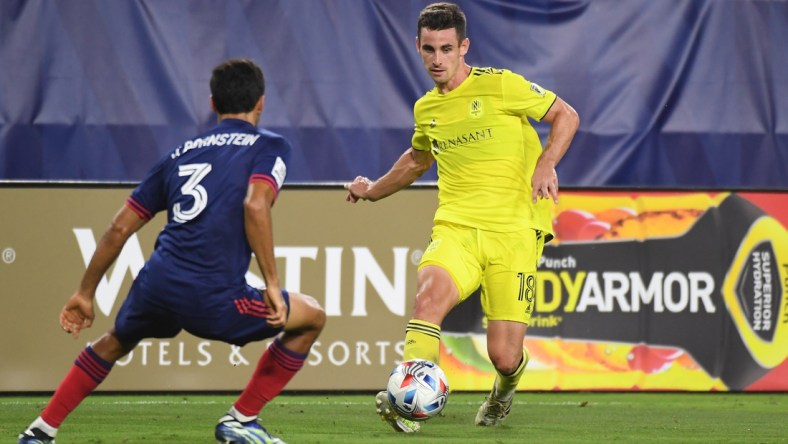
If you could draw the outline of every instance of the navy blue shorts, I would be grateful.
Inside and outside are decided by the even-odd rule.
[[[173,338],[182,330],[204,339],[217,340],[239,346],[276,336],[283,328],[269,328],[266,317],[269,309],[263,299],[262,291],[247,285],[234,290],[226,291],[216,294],[199,294],[195,291],[178,294],[148,288],[136,278],[118,313],[115,322],[116,335],[124,342],[135,343],[147,338]],[[285,289],[281,291],[289,310],[290,305],[289,294]]]

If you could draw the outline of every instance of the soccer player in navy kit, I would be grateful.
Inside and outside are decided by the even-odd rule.
[[[244,391],[215,428],[215,437],[221,443],[280,442],[257,423],[257,416],[264,405],[278,394],[301,367],[325,323],[325,313],[314,298],[281,289],[275,264],[271,209],[285,179],[291,149],[289,143],[279,135],[257,128],[264,102],[264,81],[261,69],[250,60],[234,59],[215,67],[211,80],[211,105],[220,120],[216,127],[190,140],[168,153],[146,176],[118,212],[101,239],[78,288],[59,314],[62,329],[76,338],[82,329],[90,327],[94,318],[93,301],[99,280],[118,256],[128,238],[160,211],[167,211],[167,223],[157,240],[155,250],[136,278],[112,328],[82,351],[40,416],[19,437],[19,443],[52,443],[58,428],[70,412],[105,379],[113,364],[146,338],[172,338],[183,329],[196,336],[239,345],[276,337],[270,347],[265,351]],[[253,252],[267,285],[264,291],[250,287],[244,279]]]

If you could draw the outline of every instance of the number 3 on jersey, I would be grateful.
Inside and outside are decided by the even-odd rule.
[[[208,195],[206,190],[200,183],[211,170],[212,166],[208,163],[199,163],[197,164],[188,164],[179,166],[179,176],[189,176],[185,184],[181,186],[181,193],[186,196],[191,196],[194,201],[193,205],[188,210],[182,210],[180,202],[176,202],[173,206],[173,221],[180,223],[185,223],[195,218],[206,208],[208,201]]]

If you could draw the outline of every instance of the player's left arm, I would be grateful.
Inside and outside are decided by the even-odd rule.
[[[267,320],[269,325],[276,328],[284,326],[287,319],[287,308],[282,295],[275,260],[271,210],[277,196],[277,192],[269,182],[261,181],[253,181],[248,185],[247,194],[244,201],[244,218],[246,237],[253,251],[266,283],[265,298],[270,310]]]
[[[555,167],[567,151],[579,125],[579,117],[576,111],[567,103],[558,96],[555,101],[542,119],[542,121],[550,122],[551,126],[545,146],[537,162],[532,178],[532,200],[535,204],[538,199],[545,199],[552,197],[554,202],[558,203],[558,179]]]
[[[102,277],[118,257],[129,237],[145,225],[148,220],[141,217],[127,205],[123,205],[114,217],[110,225],[101,238],[82,278],[79,288],[69,299],[61,311],[59,319],[62,328],[76,338],[81,330],[91,326],[94,318],[93,302],[96,290]]]

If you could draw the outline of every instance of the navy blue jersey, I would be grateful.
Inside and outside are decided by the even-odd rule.
[[[187,291],[200,293],[221,291],[245,286],[244,276],[249,266],[252,253],[245,234],[243,202],[250,182],[262,182],[269,185],[277,195],[285,179],[291,148],[284,138],[274,133],[259,129],[244,120],[225,119],[212,129],[184,143],[166,156],[152,169],[127,200],[126,205],[147,221],[160,211],[167,211],[167,223],[157,240],[155,250],[140,274],[147,287],[172,295]]]

